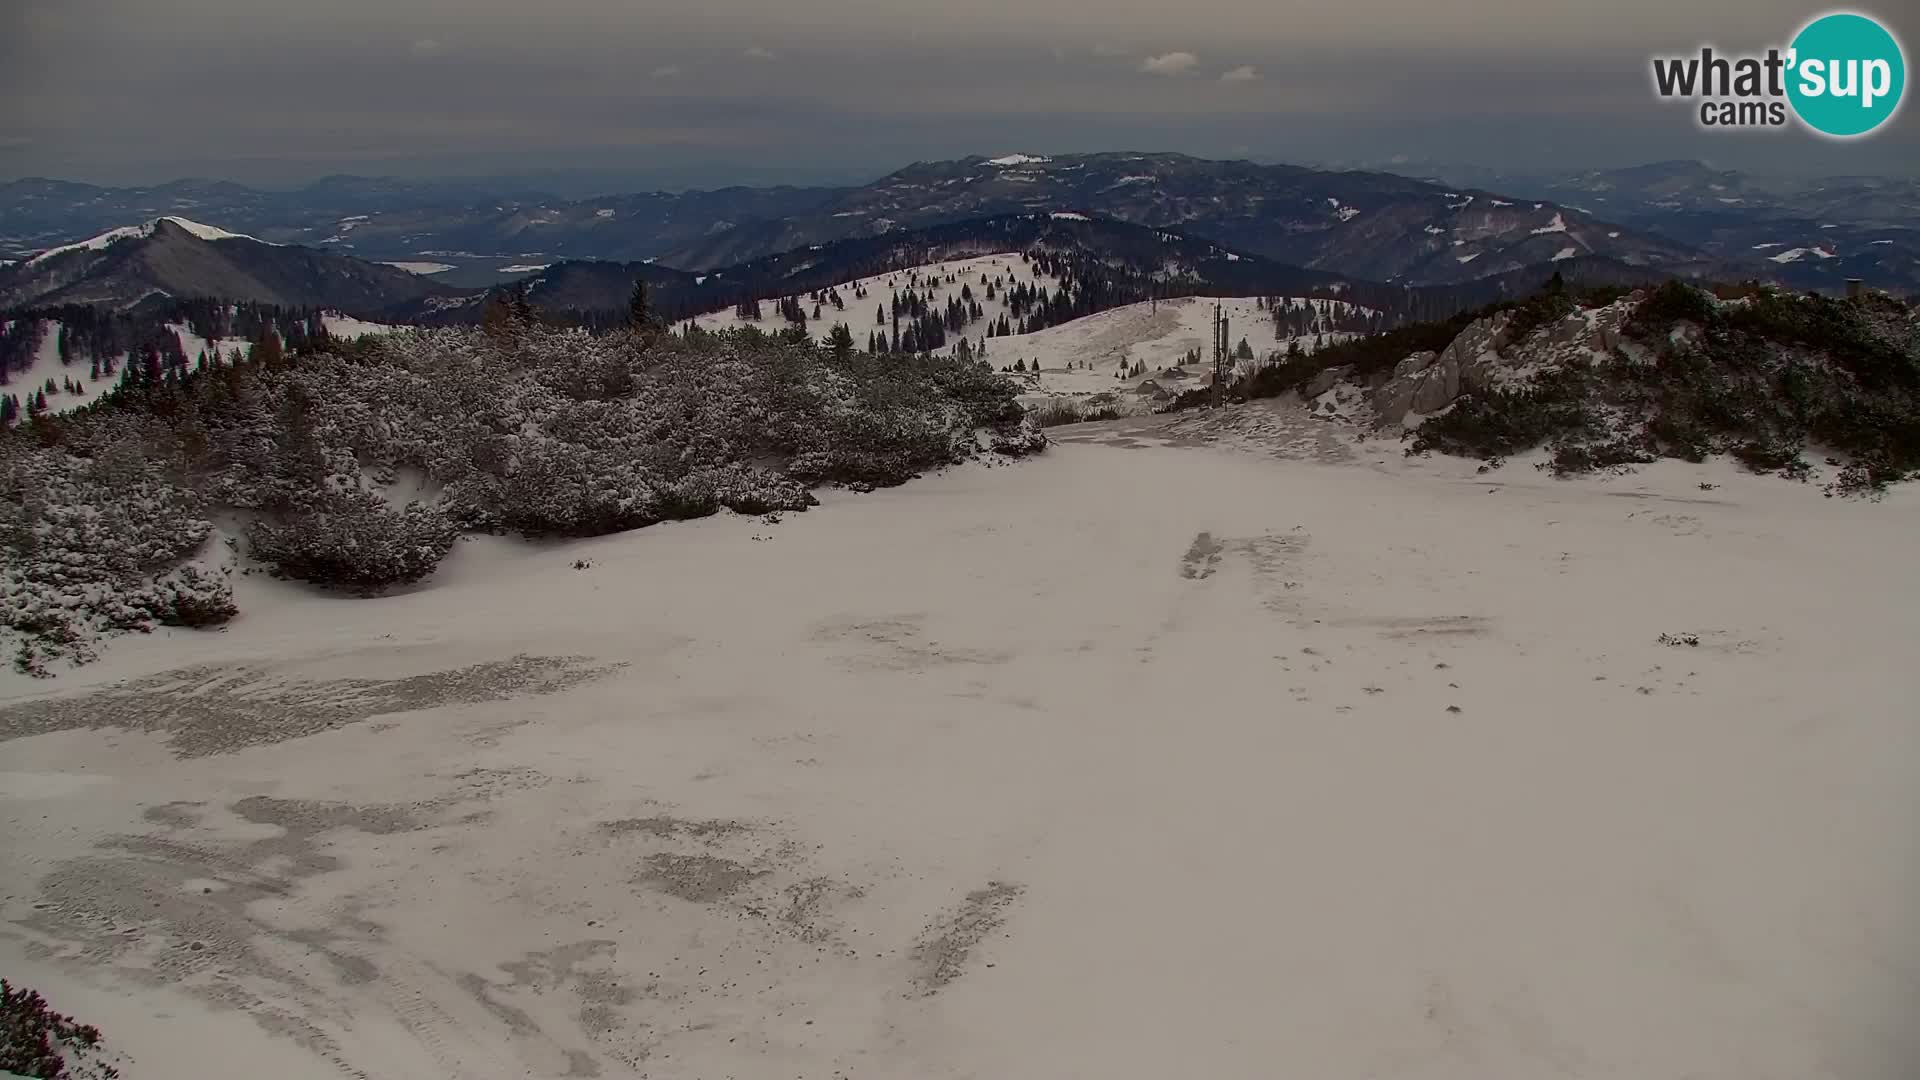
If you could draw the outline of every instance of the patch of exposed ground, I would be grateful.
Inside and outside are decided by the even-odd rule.
[[[1305,405],[1288,397],[1227,406],[1218,410],[1197,410],[1049,428],[1049,438],[1060,443],[1095,443],[1130,448],[1153,446],[1224,446],[1294,460],[1342,463],[1357,459],[1351,443],[1355,431],[1338,420],[1314,417]]]
[[[302,681],[277,677],[271,667],[196,666],[128,681],[89,693],[41,699],[0,709],[0,742],[58,731],[113,728],[166,733],[170,749],[179,757],[205,756],[303,737],[380,716],[448,705],[499,701],[518,696],[556,693],[615,671],[619,665],[596,666],[582,657],[522,656],[405,678]]]
[[[1191,545],[1181,560],[1181,577],[1192,580],[1201,580],[1212,576],[1220,565],[1223,547],[1209,532],[1202,532],[1196,535]]]
[[[458,1076],[473,1065],[458,1048],[472,1044],[472,1032],[434,1000],[442,980],[467,989],[508,1031],[519,1032],[534,1021],[514,1006],[485,995],[486,986],[436,970],[393,944],[385,927],[367,916],[369,899],[311,880],[346,869],[334,843],[344,834],[390,837],[476,821],[461,806],[542,785],[548,778],[528,768],[460,771],[446,792],[415,803],[366,805],[264,796],[247,797],[223,806],[180,800],[151,807],[142,816],[160,828],[148,834],[108,837],[87,854],[58,863],[40,880],[32,908],[0,931],[20,940],[31,957],[130,983],[175,987],[215,1006],[243,1013],[268,1033],[297,1042],[352,1074],[352,1047],[339,1043],[344,990],[368,995]],[[551,1048],[555,1062],[569,1051],[562,1045]],[[596,1068],[590,1054],[576,1065]]]
[[[1460,615],[1436,616],[1352,616],[1327,620],[1333,626],[1375,629],[1384,637],[1397,639],[1412,638],[1424,635],[1449,636],[1479,636],[1489,633],[1492,627],[1492,620],[1480,616]]]
[[[1209,532],[1198,533],[1180,560],[1179,575],[1186,580],[1206,580],[1219,572],[1230,555],[1244,560],[1253,577],[1253,586],[1268,611],[1293,612],[1298,606],[1297,591],[1302,584],[1298,566],[1299,558],[1307,549],[1310,538],[1303,530],[1297,529],[1292,533],[1233,538],[1218,537]]]
[[[325,979],[354,986],[375,981],[384,928],[347,909],[318,924],[289,929],[269,923],[260,913],[298,896],[303,880],[340,869],[339,858],[328,852],[324,834],[346,830],[385,836],[429,827],[428,806],[362,806],[255,796],[230,804],[229,812],[250,824],[276,826],[279,834],[243,841],[205,840],[192,826],[200,819],[193,804],[167,804],[147,816],[168,826],[163,833],[109,837],[90,854],[62,862],[41,880],[31,913],[16,922],[36,956],[88,969],[110,968],[121,979],[182,987],[215,1005],[243,1011],[266,1031],[292,1039],[335,1062],[345,1064],[336,1042],[298,1010],[276,1002],[318,1002],[326,996]],[[296,952],[314,957],[320,967],[293,959]]]
[[[944,915],[926,930],[912,953],[915,967],[911,982],[915,990],[922,995],[935,994],[962,975],[972,950],[1003,924],[1007,910],[1024,890],[1021,885],[1005,882],[990,882],[985,888],[969,893],[961,904]]]
[[[611,939],[591,939],[526,954],[521,960],[499,965],[511,980],[510,986],[542,994],[560,988],[570,989],[578,998],[580,1007],[576,1018],[582,1030],[590,1036],[602,1036],[614,1033],[620,1026],[619,1009],[633,1002],[638,994],[619,974],[612,964],[619,946]]]
[[[834,906],[844,901],[858,899],[865,895],[864,890],[829,877],[816,876],[788,885],[782,892],[784,907],[778,911],[778,921],[800,941],[817,944],[831,940],[835,935],[835,927],[831,915]]]
[[[821,643],[852,647],[855,651],[841,662],[856,670],[892,670],[919,671],[934,667],[956,665],[996,665],[1012,660],[1013,654],[1007,650],[981,649],[941,642],[928,636],[923,625],[924,615],[909,614],[877,617],[849,616],[826,621],[814,629],[813,639]]]
[[[845,903],[865,896],[863,888],[826,875],[808,874],[798,845],[773,835],[765,827],[742,821],[686,819],[658,815],[600,822],[595,830],[613,843],[637,844],[640,867],[632,882],[650,891],[691,903],[723,907],[766,924],[768,929],[816,946],[834,940],[839,930],[838,913]]]
[[[709,821],[688,821],[665,816],[643,817],[602,822],[598,829],[611,836],[642,834],[663,840],[679,837],[687,837],[704,841],[738,835],[747,831],[748,827],[740,822],[715,820]]]
[[[729,899],[748,883],[766,873],[722,857],[704,854],[692,855],[662,851],[648,857],[638,881],[657,890],[690,902],[710,904]]]

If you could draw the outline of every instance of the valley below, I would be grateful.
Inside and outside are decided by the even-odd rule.
[[[350,599],[255,575],[234,580],[240,616],[216,633],[156,628],[49,682],[0,673],[0,968],[105,1031],[127,1077],[1056,1078],[1362,1076],[1408,1080],[1598,1076],[1903,1080],[1920,1054],[1919,856],[1910,840],[1920,801],[1917,494],[1898,484],[1878,500],[1823,498],[1819,485],[1751,474],[1725,458],[1555,479],[1522,454],[1491,470],[1470,459],[1405,457],[1400,440],[1356,435],[1284,397],[1211,411],[1058,427],[1042,455],[974,460],[877,493],[821,490],[818,513],[709,517],[581,541],[464,537],[430,580],[375,599]]]

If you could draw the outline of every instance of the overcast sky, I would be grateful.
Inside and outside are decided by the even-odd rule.
[[[1440,161],[1516,167],[1623,165],[1683,156],[1760,170],[1911,173],[1920,159],[1920,110],[1906,108],[1883,135],[1847,143],[1824,142],[1798,132],[1701,134],[1683,106],[1656,104],[1649,89],[1649,54],[1780,45],[1818,7],[1772,0],[1460,0],[1320,0],[511,0],[0,0],[0,179],[36,174],[106,183],[144,183],[191,175],[288,184],[335,172],[439,176],[591,170],[715,181],[863,179],[914,160],[1024,151],[1158,150],[1315,163]],[[1895,25],[1912,55],[1915,27]]]

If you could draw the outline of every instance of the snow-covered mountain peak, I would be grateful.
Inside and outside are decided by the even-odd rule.
[[[175,226],[202,240],[209,241],[235,239],[249,240],[258,243],[267,243],[254,237],[229,231],[182,217],[170,215],[156,218],[142,224],[112,229],[80,242],[49,249],[27,261],[28,266],[71,252],[86,250],[103,250],[122,240],[150,238],[162,222]]]

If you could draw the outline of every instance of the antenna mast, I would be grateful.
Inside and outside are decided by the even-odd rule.
[[[1214,408],[1219,408],[1223,404],[1224,385],[1226,378],[1229,352],[1226,344],[1228,336],[1228,322],[1220,303],[1216,302],[1213,321],[1214,338],[1213,347],[1213,364],[1214,372],[1212,402]]]

